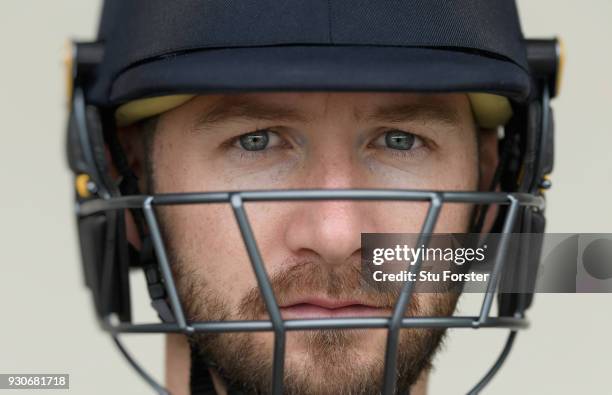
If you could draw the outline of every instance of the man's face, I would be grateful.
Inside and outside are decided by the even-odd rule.
[[[214,95],[197,97],[160,117],[148,148],[148,189],[155,193],[276,189],[355,188],[451,190],[477,190],[479,183],[478,141],[468,97],[461,94],[431,95],[367,93],[272,93],[266,94]],[[389,316],[397,294],[397,288],[375,289],[362,280],[360,269],[360,233],[419,233],[428,207],[426,203],[396,202],[319,201],[311,202],[247,203],[247,213],[284,318]],[[220,204],[164,207],[158,210],[181,298],[190,320],[237,320],[268,319],[250,263],[230,207]],[[376,392],[381,384],[386,330],[295,331],[287,333],[285,389],[287,393],[330,394]],[[225,379],[241,384],[247,391],[266,392],[270,382],[273,334],[268,332],[195,335],[192,343],[216,363]],[[402,331],[399,359],[399,387],[405,389],[426,369],[443,333],[437,330],[411,329]],[[407,314],[415,316],[447,316],[453,313],[457,297],[450,294],[415,294]],[[472,207],[465,205],[444,205],[435,232],[467,232]]]

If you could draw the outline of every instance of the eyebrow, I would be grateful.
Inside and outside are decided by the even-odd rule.
[[[239,119],[257,121],[274,121],[297,122],[307,123],[309,118],[296,109],[276,104],[268,103],[251,99],[233,99],[219,101],[197,118],[192,129],[196,131],[206,130],[224,122],[231,120]]]
[[[361,112],[355,111],[355,119],[371,122],[379,122],[398,123],[417,120],[422,121],[440,123],[455,127],[460,121],[460,115],[456,108],[445,105],[427,102],[421,102],[417,103],[402,103],[389,106],[382,106],[370,112]]]
[[[269,121],[309,123],[313,119],[297,109],[274,103],[270,103],[249,98],[237,98],[233,98],[220,100],[198,117],[192,127],[193,132],[207,131],[224,122],[238,119],[256,121]],[[371,111],[365,111],[357,108],[354,112],[354,118],[360,122],[375,122],[398,123],[414,121],[432,122],[455,126],[460,122],[460,113],[453,107],[437,103],[420,101],[420,102],[403,103],[381,106]]]

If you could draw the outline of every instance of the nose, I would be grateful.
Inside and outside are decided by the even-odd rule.
[[[328,264],[335,265],[344,263],[360,255],[361,247],[361,239],[360,234],[364,226],[364,214],[359,208],[360,203],[352,201],[326,201],[324,202],[309,202],[302,204],[298,210],[294,211],[289,225],[286,229],[285,240],[287,246],[295,255],[313,255]]]
[[[301,202],[292,212],[289,225],[286,229],[285,237],[286,245],[294,254],[303,255],[315,255],[327,264],[341,264],[352,259],[358,259],[361,251],[361,233],[373,228],[374,224],[372,202],[348,200]],[[303,179],[307,184],[306,188],[337,189],[344,189],[357,188],[359,184],[364,182],[364,178],[350,155],[339,155],[343,150],[337,149],[334,155],[321,154],[311,167],[307,169]]]

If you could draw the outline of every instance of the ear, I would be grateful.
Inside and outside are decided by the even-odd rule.
[[[479,191],[489,191],[499,162],[498,149],[498,136],[497,129],[479,129],[479,142],[478,146],[479,152],[479,170],[480,176],[479,187]],[[498,212],[498,205],[489,205],[485,217],[483,224],[483,231],[486,233],[491,231]],[[500,189],[496,188],[496,191]]]
[[[125,166],[129,167],[138,180],[138,188],[140,192],[145,191],[146,185],[145,147],[144,134],[141,127],[137,125],[132,126],[117,128],[117,136],[123,152],[125,162]],[[141,249],[141,243],[140,236],[131,210],[125,210],[126,232],[129,243],[137,249]],[[118,164],[113,164],[116,169]]]
[[[146,148],[144,132],[142,127],[139,124],[120,128],[117,129],[117,135],[125,156],[126,164],[138,179],[138,186],[140,191],[142,192],[146,190],[146,164]]]

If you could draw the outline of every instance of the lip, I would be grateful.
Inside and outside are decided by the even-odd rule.
[[[388,311],[383,308],[363,303],[363,302],[351,300],[340,300],[321,298],[308,298],[293,303],[280,306],[281,315],[283,319],[301,319],[324,318],[351,317],[364,317],[383,316],[388,315]]]

